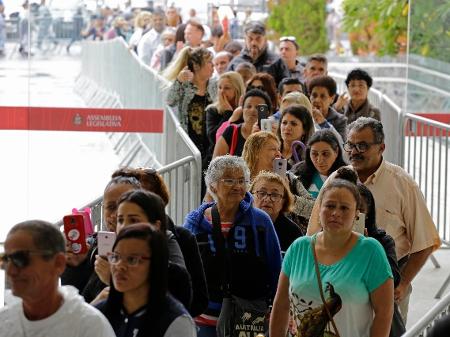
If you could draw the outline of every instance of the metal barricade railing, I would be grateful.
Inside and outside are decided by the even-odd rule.
[[[438,319],[450,313],[450,293],[449,293],[437,303],[435,304],[433,308],[424,315],[417,323],[407,330],[405,334],[402,335],[402,337],[425,337],[429,335],[430,330]]]
[[[160,76],[140,61],[134,52],[130,51],[122,38],[103,42],[83,42],[82,61],[82,69],[77,82],[77,91],[85,99],[87,106],[144,109],[164,109],[164,133],[160,134],[128,133],[112,133],[108,134],[115,151],[122,159],[121,166],[152,166],[161,170],[171,193],[171,200],[168,206],[168,212],[176,224],[181,224],[186,214],[200,204],[201,174],[201,154],[179,123],[174,111],[165,105],[166,90],[168,83]]]
[[[402,167],[403,162],[402,131],[402,119],[403,117],[401,108],[396,105],[391,99],[376,89],[371,88],[368,95],[369,100],[372,104],[380,109],[382,122],[385,135],[385,143],[390,145],[386,147],[386,149],[383,155],[385,159]],[[346,76],[335,73],[329,73],[336,80],[338,88],[338,92],[343,92],[346,90],[345,81]]]
[[[450,190],[450,181],[448,177],[448,171],[450,167],[450,125],[431,120],[417,115],[407,114],[404,118],[404,129],[402,134],[404,142],[404,163],[403,167],[410,173],[418,184],[427,202],[428,207],[439,232],[441,238],[446,245],[450,245],[450,208],[449,206],[450,198],[448,194]]]

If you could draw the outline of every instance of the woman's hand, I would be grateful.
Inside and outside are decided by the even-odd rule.
[[[326,120],[323,115],[319,109],[313,107],[312,110],[313,117],[314,121],[318,124],[320,124],[326,121]]]
[[[106,299],[109,295],[110,287],[105,287],[97,296],[95,299],[90,302],[90,304],[94,306],[95,305],[100,302]]]
[[[71,267],[76,267],[83,263],[86,259],[88,256],[90,248],[90,244],[85,244],[87,245],[87,249],[86,253],[78,254],[73,253],[70,242],[69,243],[66,239],[66,264]]]
[[[349,101],[349,99],[347,95],[348,94],[344,92],[343,94],[339,95],[339,96],[335,104],[334,103],[334,108],[339,112],[341,112],[345,105],[347,105]]]
[[[233,108],[228,100],[224,94],[223,93],[221,94],[224,105],[224,109],[229,111],[233,111]]]
[[[253,123],[251,134],[261,131],[261,130],[258,124],[258,120],[254,125]]]
[[[231,123],[234,123],[241,119],[242,119],[243,111],[242,107],[240,106],[235,109],[234,110],[232,114],[229,119],[230,124]],[[231,108],[230,110],[232,110]]]
[[[190,71],[186,65],[180,72],[177,77],[177,80],[182,83],[188,82],[193,80],[194,76],[193,72]]]
[[[102,257],[98,255],[96,255],[96,259],[94,265],[94,267],[95,271],[99,278],[104,284],[109,285],[110,281],[110,266],[108,261]]]

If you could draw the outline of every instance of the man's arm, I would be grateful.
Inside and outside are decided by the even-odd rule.
[[[416,276],[423,266],[433,251],[433,247],[427,247],[429,248],[411,254],[401,274],[401,281],[399,285],[394,292],[394,297],[397,302],[403,299],[409,286],[412,281]]]

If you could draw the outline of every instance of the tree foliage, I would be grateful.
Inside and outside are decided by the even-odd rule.
[[[300,46],[302,54],[325,53],[328,49],[328,44],[325,23],[326,16],[325,9],[325,0],[281,0],[277,1],[269,1],[270,15],[268,21],[268,26],[275,31],[275,37],[286,36],[295,36]]]
[[[344,12],[343,27],[349,34],[352,45],[353,53],[360,54],[395,55],[406,51],[408,28],[408,16],[409,6],[411,6],[410,29],[410,53],[417,54],[442,60],[443,61],[450,62],[450,1],[446,0],[380,0],[376,1],[370,0],[343,0],[343,6]]]
[[[408,0],[380,0],[376,1],[370,0],[344,0],[343,5],[344,13],[343,26],[344,30],[350,33],[349,35],[352,46],[353,52],[357,54],[362,54],[366,53],[384,55],[391,55],[406,51],[406,42],[408,18]]]
[[[425,1],[412,1],[410,27],[410,51],[411,53],[433,58],[446,62],[450,62],[450,1],[446,0],[429,0]]]

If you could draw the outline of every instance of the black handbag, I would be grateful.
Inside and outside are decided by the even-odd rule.
[[[216,204],[212,206],[211,212],[213,225],[213,236],[216,246],[216,252],[219,259],[223,261],[224,268],[222,277],[224,294],[221,311],[218,319],[216,328],[218,337],[232,337],[249,336],[253,337],[259,334],[268,334],[269,324],[269,308],[266,299],[256,299],[248,300],[231,294],[230,287],[230,278],[231,268],[229,251],[225,244],[225,240],[221,232],[220,217]]]

